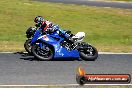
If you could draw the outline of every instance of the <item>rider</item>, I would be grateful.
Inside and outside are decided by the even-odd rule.
[[[54,31],[53,28],[55,25],[51,22],[47,20],[43,20],[45,19],[41,16],[37,16],[36,18],[35,16],[34,22],[37,24],[35,25],[37,28],[41,28],[42,29],[42,33],[46,33],[44,32],[49,30],[53,32]],[[70,35],[68,39],[72,39],[70,38],[74,35],[72,33],[71,36]],[[65,32],[69,32],[71,31],[67,31]],[[61,31],[62,31],[62,30],[61,29]],[[63,32],[64,32],[64,31],[63,30]]]
[[[42,29],[42,33],[48,30],[49,29],[51,29],[51,31],[54,24],[51,22],[47,20],[43,20],[45,19],[41,16],[36,16],[38,17],[35,17],[34,21],[36,24],[34,25],[38,28],[41,28]]]

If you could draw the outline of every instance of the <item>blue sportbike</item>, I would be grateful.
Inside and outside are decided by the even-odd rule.
[[[85,33],[83,32],[79,32],[71,37],[71,32],[69,31],[65,31],[60,29],[58,25],[54,26],[52,30],[48,30],[44,33],[42,35],[42,29],[35,30],[37,31],[35,33],[31,40],[31,51],[33,55],[37,58],[41,60],[47,60],[58,59],[62,58],[60,59],[69,58],[73,58],[77,59],[80,58],[87,61],[88,60],[93,60],[97,59],[98,55],[98,53],[97,49],[89,44],[88,44],[84,42],[82,42],[83,38],[85,37]]]

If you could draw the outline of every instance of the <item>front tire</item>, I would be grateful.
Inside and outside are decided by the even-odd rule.
[[[35,44],[34,44],[31,49],[32,52],[35,57],[40,60],[51,60],[53,57],[53,50],[50,46],[46,45],[45,44],[45,48],[41,49],[39,45]]]
[[[88,50],[82,50],[80,51],[80,55],[81,59],[82,59],[86,61],[95,61],[96,60],[98,56],[98,52],[96,48],[90,45],[88,45]],[[89,51],[89,49],[90,49],[90,50]]]

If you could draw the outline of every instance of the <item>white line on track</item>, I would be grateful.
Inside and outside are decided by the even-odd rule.
[[[112,3],[110,2],[119,3],[132,3],[132,2],[128,1],[113,1],[101,0],[87,0],[90,1],[96,1],[105,2]]]
[[[31,86],[34,87],[32,86],[36,87],[49,86],[79,86],[79,84],[60,84],[52,85],[48,84],[50,85],[0,85],[1,86],[15,86],[13,87],[18,86]],[[132,84],[85,84],[84,86],[94,85],[97,86],[101,86],[105,85],[112,86],[127,86],[132,85]]]
[[[99,54],[132,54],[132,52],[126,53],[121,52],[121,53],[109,52],[99,52]],[[6,54],[11,53],[17,53],[15,52],[0,52],[1,54],[4,53],[2,54],[6,53],[4,54],[8,53]],[[24,53],[28,53],[26,52],[21,52]]]
[[[131,52],[129,53],[125,53],[121,52],[121,53],[109,52],[99,52],[99,54],[132,54]]]

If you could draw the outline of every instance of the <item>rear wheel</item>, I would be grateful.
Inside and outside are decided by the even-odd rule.
[[[40,60],[51,60],[53,57],[53,50],[49,45],[43,44],[43,45],[42,49],[38,44],[34,44],[31,49],[32,52],[35,57]]]
[[[30,46],[31,42],[31,39],[30,39],[26,40],[26,42],[24,43],[24,47],[26,51],[30,54],[32,54],[31,51],[31,44]]]
[[[80,55],[81,59],[88,61],[92,61],[96,60],[98,56],[98,52],[96,48],[92,46],[87,44],[87,45],[84,46],[88,48],[86,49],[84,49],[80,50]]]

